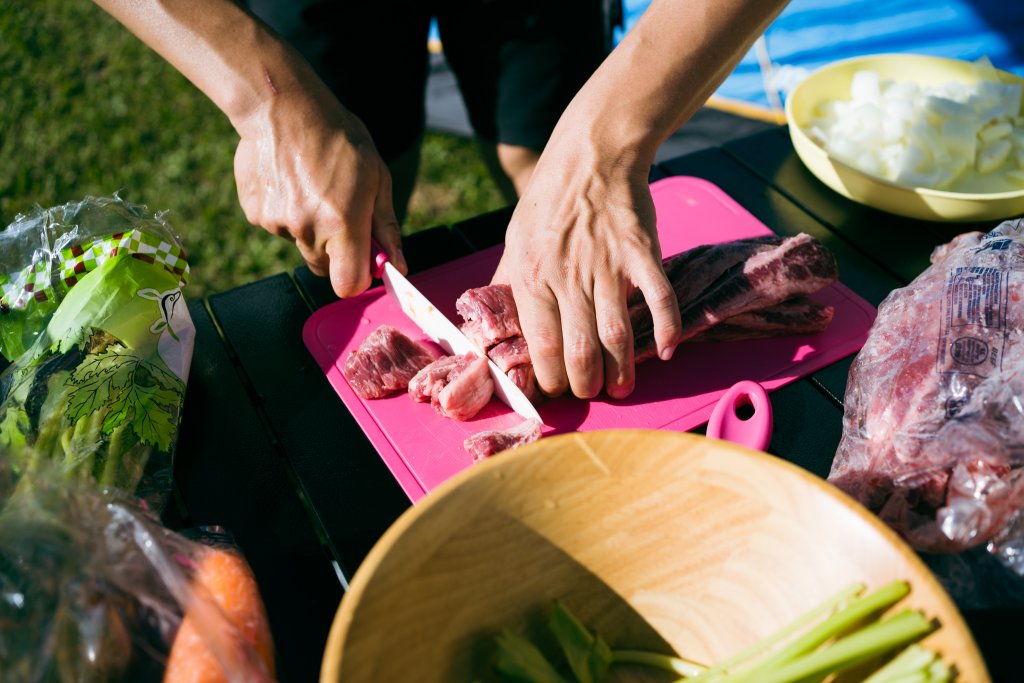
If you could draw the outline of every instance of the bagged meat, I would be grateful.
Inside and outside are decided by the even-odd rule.
[[[431,363],[437,356],[429,348],[411,339],[392,326],[382,325],[363,340],[359,347],[346,358],[343,374],[357,395],[364,399],[377,399],[407,388],[410,380],[424,367]]]
[[[1020,575],[1024,575],[1024,329],[1024,218],[1003,223],[987,234],[966,233],[932,253],[932,265],[905,288],[894,290],[881,304],[867,341],[851,367],[845,401],[843,435],[828,479],[876,512],[920,551],[960,551],[984,544]]]

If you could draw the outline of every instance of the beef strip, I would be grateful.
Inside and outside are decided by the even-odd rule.
[[[343,375],[357,395],[364,399],[377,399],[406,388],[410,380],[419,370],[433,361],[436,355],[427,347],[411,339],[392,326],[382,325],[365,338],[357,349],[351,352],[345,360]]]
[[[665,260],[664,266],[676,294],[688,339],[703,334],[702,340],[729,340],[820,332],[831,322],[832,308],[802,298],[838,280],[838,268],[831,252],[807,234],[788,238],[766,236],[696,247]],[[476,317],[468,319],[462,330],[490,351],[491,358],[511,376],[512,369],[529,363],[528,350],[522,337],[518,320],[501,319],[501,315],[516,310],[508,285],[493,285],[467,291],[459,300],[458,311]],[[639,363],[657,355],[651,313],[639,290],[627,301],[634,338],[634,362]],[[514,380],[528,395],[540,396],[539,390],[533,386],[528,392],[520,382],[527,382],[532,374],[519,369]],[[722,323],[728,324],[717,332],[707,332]]]
[[[540,423],[533,419],[527,419],[518,425],[506,430],[485,431],[477,433],[467,438],[463,444],[466,451],[472,455],[474,461],[479,461],[493,454],[521,445],[537,441],[542,435]]]
[[[525,363],[515,366],[506,371],[506,375],[520,388],[531,402],[535,404],[543,399],[543,395],[540,391],[536,381],[536,375],[532,363]]]
[[[463,357],[468,361],[453,369],[447,377],[447,383],[432,399],[431,403],[443,416],[458,420],[468,420],[475,416],[490,400],[494,391],[494,386],[486,357],[467,354]]]
[[[516,306],[510,285],[496,284],[468,290],[456,300],[456,309],[466,322],[462,327],[462,331],[484,351],[503,340],[522,335]]]
[[[1024,323],[1024,304],[1019,294],[1024,268],[1024,220],[1005,222],[983,238],[977,233],[967,233],[934,251],[933,264],[906,287],[892,291],[881,304],[867,340],[851,367],[844,404],[843,434],[828,479],[874,511],[921,551],[957,551],[991,542],[993,551],[1011,563],[1024,539],[1024,526],[1014,522],[1024,510]]]
[[[766,308],[745,313],[731,317],[692,338],[692,342],[716,342],[768,337],[813,334],[825,330],[831,322],[834,314],[834,307],[802,296],[794,298]]]
[[[500,342],[488,350],[487,356],[504,372],[515,366],[531,362],[531,360],[525,338],[521,336],[516,336]]]
[[[442,356],[421,369],[408,383],[408,393],[412,399],[421,402],[431,402],[449,382],[448,378],[452,371],[464,369],[475,356],[468,354],[461,356]]]
[[[730,317],[775,305],[795,296],[811,294],[837,281],[838,267],[834,256],[828,249],[808,235],[802,234],[787,239],[771,249],[753,254],[743,262],[727,270],[692,302],[680,306],[684,342]]]

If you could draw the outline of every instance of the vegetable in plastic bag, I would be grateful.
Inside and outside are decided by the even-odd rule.
[[[201,530],[201,543],[164,528],[142,501],[115,489],[96,490],[78,482],[67,482],[61,473],[44,469],[18,478],[0,465],[0,660],[3,664],[3,680],[37,683],[197,682],[260,683],[274,680],[273,652],[265,612],[249,568],[226,534],[216,529]],[[224,576],[243,601],[224,595]],[[176,675],[165,665],[176,661]]]
[[[881,303],[868,339],[851,367],[846,395],[843,435],[828,479],[873,510],[918,549],[933,552],[957,552],[984,545],[1018,575],[1024,576],[1024,219],[1006,221],[987,234],[965,233],[933,252],[932,265],[906,287],[895,290]]]
[[[170,487],[171,463],[195,331],[180,291],[188,276],[188,265],[176,234],[161,216],[146,216],[145,209],[115,197],[86,199],[20,216],[0,234],[0,352],[13,362],[0,376],[0,443],[12,453],[16,474],[31,471],[43,461],[59,463],[65,476],[115,486],[142,496],[158,510],[164,506]]]

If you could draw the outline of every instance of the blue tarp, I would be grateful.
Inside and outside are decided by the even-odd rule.
[[[762,44],[749,52],[715,94],[719,97],[771,110],[803,76],[818,67],[844,58],[881,53],[915,53],[969,60],[987,56],[996,67],[1024,77],[1024,0],[957,0],[947,1],[907,0],[793,0],[766,32]],[[649,0],[624,0],[625,30],[631,28],[649,4]],[[764,72],[774,75],[774,85],[769,85]],[[763,70],[762,63],[771,67]]]

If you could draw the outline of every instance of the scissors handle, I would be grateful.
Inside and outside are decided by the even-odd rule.
[[[773,427],[773,418],[771,404],[766,391],[759,383],[747,380],[735,384],[719,399],[712,412],[706,432],[709,437],[727,440],[755,450],[765,450],[770,443]],[[753,406],[754,414],[747,419],[740,418],[736,412],[737,407],[749,404]]]

